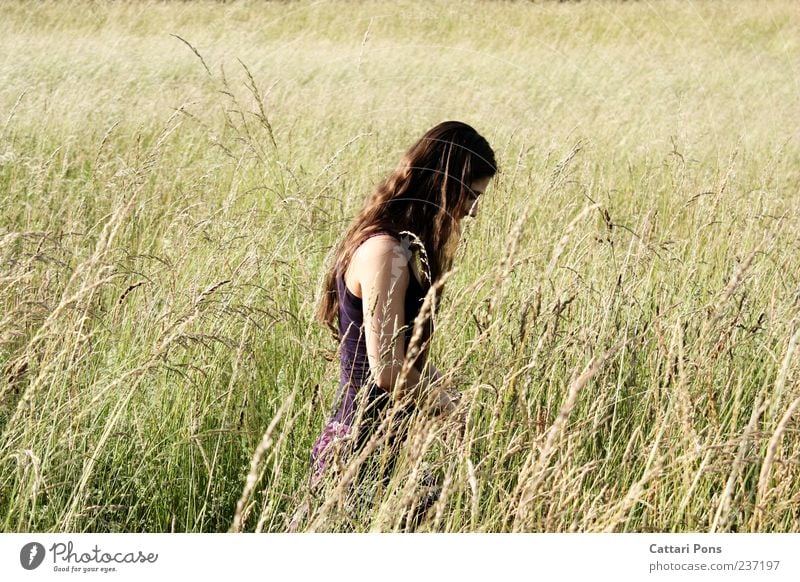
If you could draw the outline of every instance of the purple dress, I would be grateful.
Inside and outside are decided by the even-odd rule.
[[[312,486],[318,483],[328,463],[334,443],[350,434],[358,403],[363,401],[367,408],[364,415],[365,421],[359,428],[359,441],[356,448],[363,446],[370,438],[370,431],[381,412],[386,408],[389,398],[388,393],[379,387],[370,376],[363,322],[362,299],[353,294],[346,286],[343,273],[338,272],[336,280],[339,303],[338,320],[342,345],[340,354],[340,380],[333,410],[312,448],[310,477]],[[412,334],[414,322],[425,296],[425,290],[415,276],[411,273],[405,299],[405,334],[404,345],[407,350]],[[409,250],[408,238],[384,231],[371,234],[367,238],[381,234],[390,234],[400,241],[403,249]],[[423,367],[427,354],[425,348],[416,361],[416,367]],[[429,320],[424,337],[430,336],[431,324]],[[412,255],[410,249],[402,259],[407,261]]]

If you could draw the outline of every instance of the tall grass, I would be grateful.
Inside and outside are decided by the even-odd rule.
[[[797,531],[800,502],[797,408],[800,396],[800,197],[798,70],[800,20],[791,1],[730,3],[366,3],[1,3],[0,9],[0,334],[0,524],[8,531]],[[462,435],[450,420],[417,414],[393,478],[386,490],[350,487],[362,457],[348,460],[318,494],[307,491],[308,451],[330,408],[338,381],[337,347],[312,317],[327,253],[369,191],[423,130],[449,117],[470,122],[494,144],[502,168],[464,235],[437,321],[431,357],[463,395],[468,422]],[[439,476],[444,493],[418,525],[410,522],[425,470]]]

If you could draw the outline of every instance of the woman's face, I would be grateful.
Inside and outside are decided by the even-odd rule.
[[[482,196],[486,189],[491,179],[488,177],[474,181],[470,187],[471,192],[467,193],[466,208],[465,213],[461,218],[467,216],[474,218],[477,214],[478,207],[480,200],[480,196]]]

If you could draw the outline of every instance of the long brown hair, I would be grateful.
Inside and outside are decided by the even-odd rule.
[[[338,342],[339,334],[334,322],[338,314],[338,301],[336,285],[337,274],[345,272],[356,249],[371,234],[378,231],[387,231],[397,234],[402,231],[411,231],[424,245],[429,268],[428,286],[450,269],[461,232],[459,218],[461,211],[469,206],[472,182],[493,177],[497,171],[494,152],[486,140],[470,125],[457,121],[445,121],[428,130],[405,154],[396,169],[376,187],[357,216],[353,220],[332,254],[332,262],[325,276],[316,318],[328,326]],[[439,296],[443,287],[438,289]]]

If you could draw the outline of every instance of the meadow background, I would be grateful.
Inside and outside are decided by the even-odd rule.
[[[286,531],[298,506],[309,508],[291,527],[301,531],[395,531],[405,528],[422,466],[438,472],[446,489],[418,531],[799,531],[800,503],[798,416],[800,393],[800,15],[794,2],[459,2],[71,2],[0,2],[0,526],[3,531]],[[470,416],[463,440],[446,421],[419,417],[390,489],[366,511],[355,511],[336,487],[309,498],[306,484],[309,449],[332,404],[339,376],[335,342],[312,318],[327,254],[369,192],[420,134],[445,118],[468,121],[489,139],[502,167],[464,236],[437,322],[432,358],[464,393]]]

